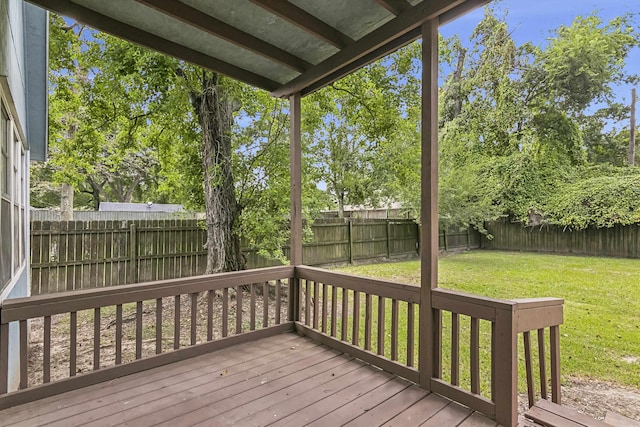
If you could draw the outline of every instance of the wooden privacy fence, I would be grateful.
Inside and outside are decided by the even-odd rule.
[[[35,295],[70,290],[87,289],[157,280],[163,280],[204,274],[206,266],[206,233],[201,220],[167,220],[101,221],[77,221],[65,222],[31,221],[31,293]],[[315,222],[311,227],[312,237],[303,247],[303,262],[307,265],[347,264],[371,260],[415,256],[418,250],[419,232],[417,224],[412,220],[328,220]],[[442,249],[479,247],[479,235],[465,231],[457,233],[441,233],[440,244]],[[261,257],[255,249],[244,248],[249,269],[279,265],[279,261]],[[284,251],[288,255],[289,248],[285,246]]]
[[[582,254],[586,255],[636,258],[640,258],[640,226],[636,225],[622,226],[617,225],[611,228],[590,228],[582,230],[572,230],[557,226],[529,227],[525,226],[520,222],[512,222],[507,219],[489,222],[484,225],[493,239],[482,238],[482,248],[500,250],[545,252],[565,254]]]

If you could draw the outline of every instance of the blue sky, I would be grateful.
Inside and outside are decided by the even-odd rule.
[[[494,3],[509,10],[507,20],[514,40],[519,44],[529,41],[537,45],[544,46],[552,31],[562,25],[570,26],[576,16],[586,16],[597,10],[599,16],[606,22],[628,12],[640,13],[640,0],[503,0]],[[477,23],[482,19],[483,9],[479,9],[439,28],[441,34],[447,38],[457,33],[462,40],[466,40]],[[626,67],[627,72],[640,74],[640,48],[635,48],[627,58]],[[619,102],[628,104],[631,97],[631,86],[625,85],[614,89]],[[635,20],[640,25],[640,15]]]

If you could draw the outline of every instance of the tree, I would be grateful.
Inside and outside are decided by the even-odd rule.
[[[159,167],[154,140],[161,130],[154,126],[153,116],[163,114],[163,87],[149,81],[148,77],[137,72],[139,65],[149,58],[156,60],[161,57],[116,38],[83,27],[74,23],[69,25],[61,18],[51,13],[50,60],[50,164],[54,171],[53,179],[69,191],[73,185],[77,190],[91,194],[93,208],[98,209],[101,200],[131,201],[135,195],[142,200],[152,194],[157,184],[155,176]],[[163,76],[155,74],[158,81]]]

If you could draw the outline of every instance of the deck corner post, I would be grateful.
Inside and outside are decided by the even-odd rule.
[[[497,423],[505,427],[515,427],[518,423],[518,404],[517,399],[518,395],[517,338],[517,330],[515,318],[515,311],[511,309],[496,309],[495,336],[493,343],[492,371],[493,399],[495,403],[495,418]]]
[[[419,328],[419,382],[421,387],[431,391],[431,379],[437,377],[440,365],[439,354],[439,326],[435,316],[440,315],[432,310],[432,290],[437,288],[439,232],[438,223],[438,36],[439,18],[432,18],[422,25],[422,119],[421,190],[421,220],[420,247],[421,269],[421,286]]]
[[[288,313],[288,321],[298,321],[300,317],[300,312],[299,295],[300,291],[299,280],[295,271],[295,266],[302,265],[302,202],[301,185],[302,181],[301,174],[301,93],[296,93],[290,96],[290,194],[291,199],[290,218],[290,228],[291,232],[290,249],[290,262],[294,267],[294,273],[292,278],[290,278],[288,298],[289,298]]]

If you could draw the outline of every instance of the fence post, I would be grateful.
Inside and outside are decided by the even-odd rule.
[[[130,224],[129,237],[130,265],[129,276],[131,279],[131,283],[138,283],[138,271],[137,252],[138,254],[137,245],[137,234],[135,221]]]
[[[467,249],[470,250],[471,248],[471,225],[467,226]]]
[[[447,238],[446,227],[442,229],[444,245],[444,249],[446,253],[448,250],[448,245]]]
[[[348,225],[349,249],[349,264],[353,264],[353,226],[352,221],[350,218],[348,221]]]
[[[389,219],[387,219],[387,228],[386,232],[387,231],[386,235],[387,239],[387,258],[390,259],[391,257],[391,236],[390,238],[391,232],[391,223]]]

